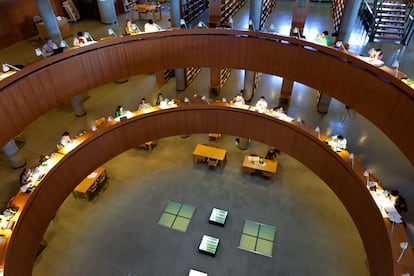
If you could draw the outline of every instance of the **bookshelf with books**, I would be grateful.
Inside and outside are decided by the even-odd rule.
[[[246,0],[219,0],[214,2],[210,1],[209,10],[209,27],[225,27],[230,26],[230,19],[246,2]]]
[[[192,21],[198,16],[206,10],[208,6],[208,1],[206,0],[181,0],[181,18],[185,20],[186,24]]]

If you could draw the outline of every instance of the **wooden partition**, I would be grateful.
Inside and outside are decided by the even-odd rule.
[[[366,251],[372,275],[391,275],[395,272],[406,272],[412,262],[412,252],[407,252],[403,263],[396,265],[395,261],[400,251],[394,240],[391,244],[389,233],[390,226],[387,227],[377,207],[365,186],[363,176],[358,174],[337,154],[328,146],[300,127],[260,113],[224,106],[209,104],[193,104],[185,106],[144,114],[97,131],[92,136],[69,153],[46,175],[42,183],[33,191],[24,207],[10,240],[5,261],[5,275],[30,275],[36,256],[36,250],[53,216],[65,199],[83,178],[106,161],[131,148],[150,140],[182,134],[203,133],[215,132],[242,137],[248,137],[278,148],[297,159],[318,175],[336,194],[347,209],[358,229]],[[404,239],[404,234],[392,238]],[[402,224],[395,227],[405,229]],[[267,131],[263,132],[264,127]]]
[[[2,122],[2,130],[0,134],[0,145],[3,145],[37,117],[70,98],[100,85],[133,75],[158,71],[167,68],[205,67],[236,68],[277,75],[292,80],[297,81],[324,92],[336,98],[361,114],[383,131],[400,149],[410,161],[414,165],[414,149],[412,142],[414,119],[414,90],[390,74],[355,57],[332,49],[297,39],[269,34],[243,31],[207,29],[183,29],[110,39],[85,47],[67,51],[62,54],[47,58],[29,66],[10,77],[0,82],[0,118]],[[146,55],[136,55],[139,51]]]

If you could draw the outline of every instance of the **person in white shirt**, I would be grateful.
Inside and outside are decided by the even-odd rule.
[[[72,142],[72,140],[69,133],[68,132],[64,132],[61,137],[59,141],[59,144],[62,148],[66,146]]]
[[[255,108],[256,106],[257,111],[262,112],[263,112],[268,109],[268,104],[264,96],[261,96],[259,100],[257,102]]]
[[[145,98],[142,98],[138,107],[139,110],[141,110],[152,107],[152,105],[148,102],[147,102]]]
[[[161,30],[162,30],[160,26],[158,24],[154,23],[152,19],[149,19],[147,23],[144,26],[144,32],[157,32]]]
[[[245,100],[242,94],[240,93],[236,95],[235,95],[233,99],[230,102],[230,104],[239,105],[243,105],[245,104]]]
[[[73,46],[76,47],[82,46],[83,44],[87,43],[87,40],[84,36],[83,32],[78,32],[76,36],[74,37],[73,42]]]
[[[332,145],[335,151],[345,150],[347,146],[347,142],[346,138],[345,138],[341,135],[336,135],[331,137]]]
[[[45,56],[50,56],[54,54],[54,50],[57,50],[58,48],[58,46],[53,42],[51,38],[46,38],[45,40],[45,44],[43,45],[42,52],[43,52]]]

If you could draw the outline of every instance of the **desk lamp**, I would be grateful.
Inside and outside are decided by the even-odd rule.
[[[45,58],[45,54],[39,49],[41,48],[36,48],[35,51],[36,56],[43,56],[43,58]]]
[[[183,28],[188,28],[186,23],[184,19],[180,19],[180,27]]]
[[[131,24],[132,29],[135,30],[136,30],[141,33],[142,32],[136,24]]]
[[[222,102],[226,103],[227,101],[225,97],[223,97],[222,100]]]
[[[254,25],[253,24],[253,20],[251,19],[249,19],[248,25],[248,29],[254,31],[255,31]]]
[[[188,97],[185,97],[184,100],[185,103],[189,103],[190,101]]]
[[[302,121],[300,117],[299,116],[296,120],[299,125],[302,126]]]
[[[315,129],[315,130],[318,134],[318,138],[320,141],[320,129],[318,125]]]
[[[392,64],[392,67],[396,68],[395,69],[395,77],[399,76],[398,75],[399,66],[400,66],[399,62],[396,58]]]
[[[232,17],[229,17],[228,22],[231,28],[233,28],[233,22],[234,24]]]
[[[60,42],[60,47],[65,48],[69,48],[69,45],[65,42],[67,41],[63,40]]]
[[[300,31],[298,27],[294,27],[293,32],[294,37],[295,35],[299,38],[301,38],[301,36]]]
[[[275,28],[273,24],[270,24],[268,28],[270,33],[274,33]]]
[[[199,21],[198,25],[197,26],[197,27],[202,28],[208,28],[208,27],[203,21]]]
[[[400,246],[402,249],[402,251],[398,259],[397,258],[397,262],[398,264],[401,260],[405,251],[408,247],[408,242],[402,242],[401,241]]]
[[[84,37],[87,39],[91,39],[89,40],[94,41],[93,37],[91,36],[89,32],[84,32]]]
[[[10,70],[11,69],[15,70],[16,71],[20,71],[20,69],[12,65],[6,63],[5,62],[2,66],[3,71],[6,72]]]
[[[354,168],[354,153],[350,153],[349,158],[351,159],[351,163],[353,170]]]
[[[341,49],[346,53],[348,53],[348,52],[345,47],[342,41],[337,41],[335,44],[335,46]]]
[[[365,170],[363,174],[363,177],[364,175],[367,179],[366,185],[368,186],[369,184],[369,174],[368,170]]]
[[[109,36],[113,36],[118,37],[118,36],[112,28],[109,28],[107,31]]]

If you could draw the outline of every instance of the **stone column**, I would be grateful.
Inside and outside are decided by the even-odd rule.
[[[350,38],[352,31],[353,28],[358,19],[358,13],[362,0],[347,0],[346,4],[338,33],[337,40],[340,40],[344,42],[349,43]]]
[[[50,2],[50,0],[36,0],[39,11],[46,28],[47,32],[49,36],[54,42],[58,44],[62,41],[62,36],[56,19],[56,15],[54,13],[53,8]]]
[[[83,103],[83,100],[81,96],[79,95],[77,96],[73,96],[75,97],[71,98],[71,102],[75,115],[79,117],[82,116],[84,116],[86,113]]]
[[[180,28],[181,12],[181,8],[180,1],[178,0],[173,0],[170,2],[171,8],[170,12],[171,16],[171,22],[172,28]],[[181,91],[185,90],[186,86],[185,77],[185,72],[184,68],[176,68],[175,71],[176,85],[176,89],[177,91]],[[190,22],[186,22],[187,26]]]
[[[7,159],[8,159],[9,163],[13,169],[15,169],[23,167],[26,163],[26,162],[21,153],[18,147],[13,139],[6,143],[2,149],[3,152]]]

